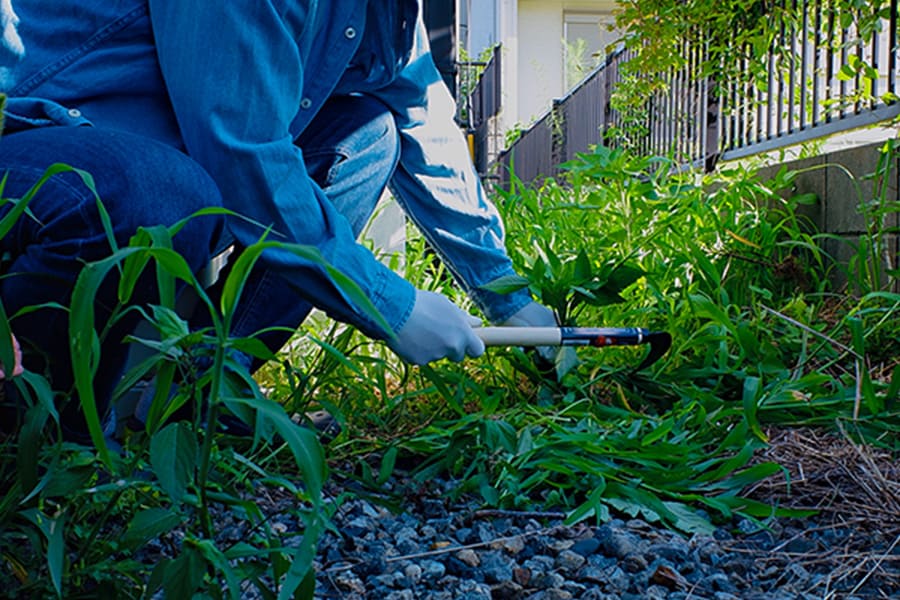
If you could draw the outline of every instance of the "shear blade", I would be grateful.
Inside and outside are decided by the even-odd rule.
[[[645,342],[649,345],[650,349],[645,357],[635,370],[638,371],[642,370],[658,361],[668,350],[671,346],[672,342],[671,334],[667,332],[652,332],[645,335]]]

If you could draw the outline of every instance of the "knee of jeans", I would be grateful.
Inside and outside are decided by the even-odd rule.
[[[221,235],[224,219],[223,215],[211,214],[192,216],[202,209],[222,207],[222,200],[218,187],[208,173],[191,158],[172,148],[148,141],[133,155],[123,152],[111,160],[116,168],[105,170],[100,177],[95,177],[100,196],[111,200],[117,218],[125,233],[138,227],[160,225],[171,226],[182,220],[186,221],[173,240],[177,251],[181,252],[192,266],[203,266],[208,261],[214,241]]]

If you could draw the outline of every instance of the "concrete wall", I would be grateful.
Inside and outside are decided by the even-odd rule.
[[[790,170],[803,171],[797,178],[793,189],[784,194],[789,195],[811,193],[816,195],[818,202],[805,210],[805,214],[813,221],[819,231],[834,235],[839,239],[825,239],[822,248],[840,263],[846,265],[850,263],[860,239],[867,235],[866,219],[860,205],[865,202],[869,210],[874,209],[883,196],[885,202],[896,203],[900,200],[900,182],[897,158],[893,159],[885,193],[876,189],[876,181],[871,176],[878,168],[882,143],[877,143],[825,153],[820,156],[785,163]],[[896,209],[885,218],[882,226],[888,230],[886,255],[883,260],[885,267],[896,268],[899,250],[897,231],[900,221]],[[760,176],[773,178],[782,165],[773,165],[760,170]],[[847,282],[842,273],[835,273],[835,283],[841,284]]]

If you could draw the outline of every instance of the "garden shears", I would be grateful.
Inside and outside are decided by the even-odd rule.
[[[667,352],[672,342],[672,337],[668,332],[656,331],[640,328],[543,327],[476,327],[474,330],[486,346],[516,346],[527,347],[550,346],[591,346],[595,347],[649,345],[650,349],[636,370],[641,370],[653,364]]]

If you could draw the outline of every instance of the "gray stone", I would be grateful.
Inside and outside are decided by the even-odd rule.
[[[576,571],[585,564],[586,560],[583,556],[570,550],[565,550],[557,556],[556,562],[556,566],[566,572],[572,572]]]
[[[456,530],[454,535],[459,542],[464,544],[468,543],[472,535],[472,530],[469,528],[460,528]]]
[[[524,588],[520,585],[512,581],[505,581],[491,586],[491,594],[493,600],[518,600],[521,596]]]
[[[659,543],[651,545],[648,551],[649,555],[664,559],[673,563],[677,564],[686,560],[689,554],[690,549],[686,543],[682,542],[669,542],[667,543]]]
[[[545,573],[551,571],[554,567],[554,559],[548,556],[540,555],[536,555],[524,562],[523,566],[531,571],[533,575]]]
[[[423,571],[419,565],[415,564],[410,564],[405,567],[403,572],[406,578],[414,585],[418,583],[422,579]]]
[[[492,600],[491,590],[488,585],[470,580],[460,580],[456,598],[460,600]]]
[[[513,575],[513,562],[497,551],[484,552],[481,556],[481,568],[486,583],[498,583],[511,580]]]
[[[668,600],[669,591],[667,588],[657,585],[652,585],[647,588],[646,593],[646,600]]]
[[[336,586],[343,592],[348,592],[352,593],[365,594],[366,590],[364,583],[351,571],[341,571],[333,574],[333,580]]]
[[[608,591],[615,593],[621,593],[626,591],[630,585],[630,579],[626,573],[619,567],[615,567],[612,571],[608,573],[606,587]]]
[[[519,555],[525,548],[525,541],[523,537],[519,536],[515,536],[504,540],[500,546],[506,552],[511,555]]]
[[[395,586],[397,581],[397,574],[393,573],[387,573],[385,574],[377,575],[371,578],[374,583],[379,586],[390,588]]]
[[[455,557],[466,565],[470,567],[478,567],[481,561],[479,556],[474,550],[470,549],[465,549],[458,551],[455,555]]]
[[[726,575],[721,573],[715,573],[701,580],[701,586],[705,589],[712,591],[733,592],[735,591],[735,587]]]
[[[588,588],[588,586],[575,582],[571,581],[567,581],[563,586],[564,590],[572,594],[572,596],[580,599]]]
[[[561,588],[566,582],[565,578],[561,574],[550,572],[552,573],[547,573],[535,574],[532,576],[531,583],[536,588],[545,590]]]
[[[600,548],[600,541],[592,537],[578,540],[571,546],[570,550],[577,553],[582,556],[586,557],[595,553]]]
[[[624,557],[621,562],[622,566],[627,572],[634,573],[642,572],[648,568],[648,563],[642,554],[634,552],[636,553],[631,553]]]
[[[422,580],[431,581],[437,580],[444,576],[446,572],[446,567],[440,562],[433,560],[426,560],[419,563],[422,570]]]
[[[617,558],[623,558],[628,555],[637,551],[637,544],[633,535],[623,532],[613,531],[607,538],[601,541],[601,547],[606,554]]]

